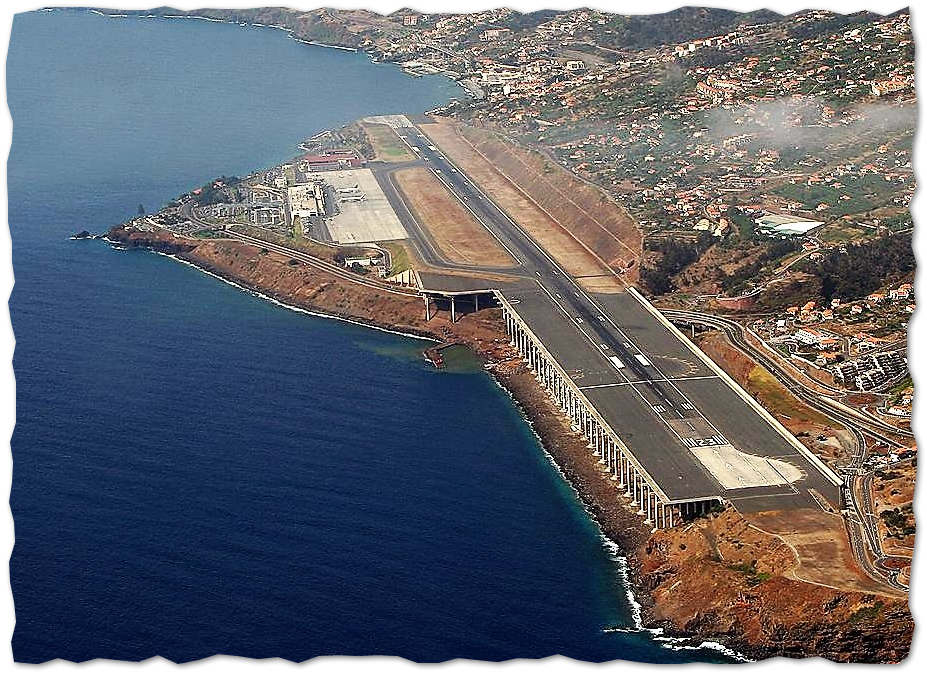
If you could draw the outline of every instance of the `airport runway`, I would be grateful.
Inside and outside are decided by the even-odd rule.
[[[507,270],[513,282],[497,287],[572,379],[671,499],[684,500],[717,496],[735,502],[739,508],[758,510],[818,505],[813,490],[839,509],[840,489],[807,454],[748,403],[692,346],[672,331],[631,292],[589,294],[428,139],[416,126],[395,129],[406,144],[519,263],[519,270]],[[794,481],[796,471],[804,477]]]

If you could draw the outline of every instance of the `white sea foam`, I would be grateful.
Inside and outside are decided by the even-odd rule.
[[[664,629],[660,627],[646,627],[643,622],[642,613],[642,606],[635,596],[630,580],[628,560],[617,543],[606,536],[599,523],[583,501],[579,492],[573,485],[554,458],[546,449],[541,438],[524,408],[514,397],[512,393],[501,384],[495,376],[492,381],[509,396],[536,438],[546,459],[573,492],[575,498],[596,528],[600,541],[616,565],[620,576],[631,615],[632,627],[608,627],[601,629],[605,633],[649,633],[651,639],[662,647],[671,650],[712,650],[720,652],[731,658],[741,662],[751,662],[748,658],[717,642],[703,641],[696,645],[692,644],[692,638],[671,636],[664,635]]]
[[[703,641],[698,644],[663,644],[662,647],[669,650],[678,651],[714,650],[740,662],[752,662],[750,659],[735,651],[717,642],[709,641]]]

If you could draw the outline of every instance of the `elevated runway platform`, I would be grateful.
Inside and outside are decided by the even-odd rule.
[[[653,499],[651,517],[666,519],[666,507],[726,500],[748,511],[820,506],[822,496],[834,508],[840,508],[840,479],[805,448],[722,371],[659,315],[637,292],[591,296],[593,312],[574,313],[576,305],[540,283],[527,282],[499,292],[511,335],[541,380],[623,483],[629,480],[646,506]]]

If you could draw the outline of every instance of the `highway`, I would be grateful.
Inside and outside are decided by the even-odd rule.
[[[697,312],[673,310],[667,310],[662,313],[672,320],[709,326],[724,332],[730,342],[776,376],[779,381],[793,394],[821,413],[848,427],[858,427],[868,435],[891,446],[901,448],[907,446],[890,435],[913,438],[913,432],[899,428],[865,413],[850,409],[802,382],[787,369],[777,362],[775,358],[755,347],[746,339],[743,326],[733,320]],[[842,397],[847,391],[816,382],[816,387],[825,390],[832,395]]]
[[[898,580],[899,570],[888,565],[889,561],[910,561],[886,554],[882,548],[877,516],[872,499],[873,472],[864,468],[869,455],[867,436],[897,448],[907,446],[882,432],[888,426],[888,431],[903,435],[902,431],[862,413],[854,414],[835,404],[833,400],[795,378],[773,358],[756,348],[745,338],[743,326],[732,320],[695,312],[670,310],[664,312],[667,317],[677,321],[702,324],[722,331],[734,346],[775,374],[780,382],[794,395],[814,409],[852,433],[855,439],[855,451],[852,460],[843,470],[845,484],[844,493],[847,515],[847,529],[852,550],[862,568],[873,578],[882,581],[898,590],[907,591],[907,587]],[[843,390],[832,388],[835,393],[843,394]]]

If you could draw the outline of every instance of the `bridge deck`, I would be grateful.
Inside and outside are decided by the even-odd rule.
[[[722,497],[750,510],[818,506],[808,489],[813,489],[837,506],[840,489],[831,483],[815,465],[697,356],[693,349],[659,321],[633,296],[626,293],[594,296],[609,318],[571,316],[560,301],[539,287],[528,284],[502,293],[518,314],[670,500],[677,501]],[[616,367],[610,359],[629,360],[640,356],[655,367]],[[793,482],[775,477],[781,472],[794,480],[796,473],[803,476]],[[738,479],[743,488],[729,488]],[[765,459],[785,461],[785,465]],[[717,451],[699,449],[717,447]]]

